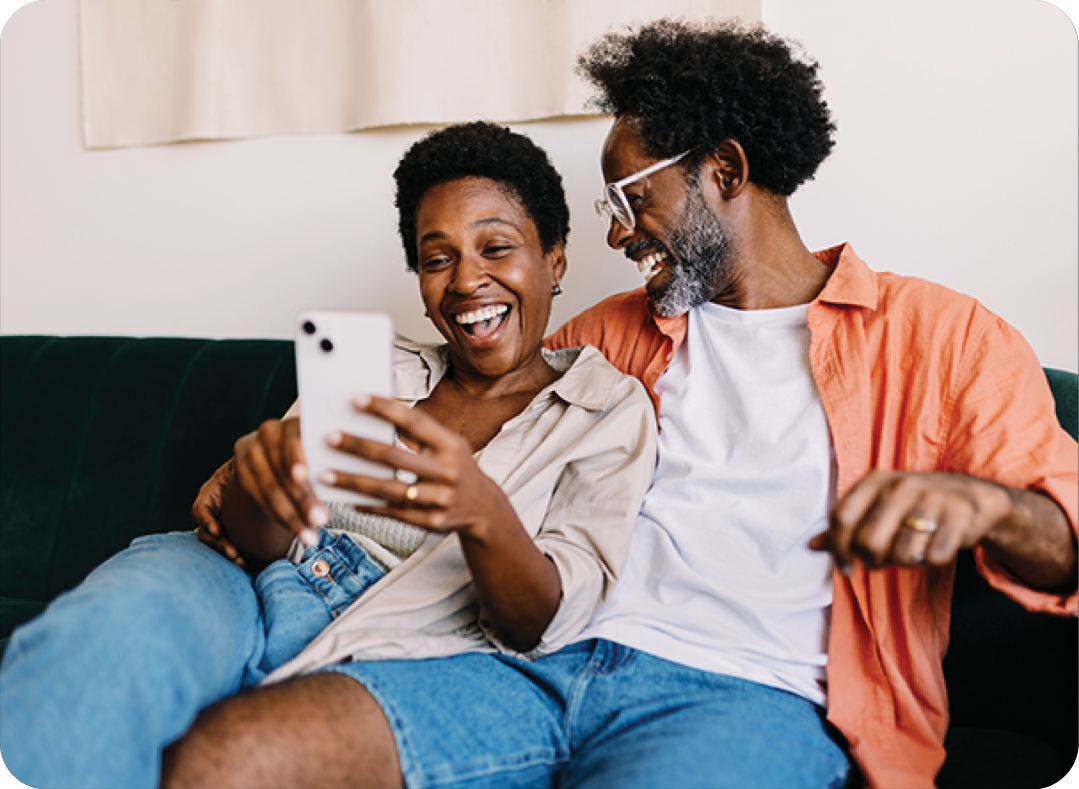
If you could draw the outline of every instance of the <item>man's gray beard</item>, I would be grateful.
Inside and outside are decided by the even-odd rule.
[[[690,178],[686,202],[677,226],[670,236],[666,245],[670,255],[667,264],[669,279],[667,284],[651,295],[655,311],[662,317],[678,316],[711,299],[717,291],[719,274],[728,277],[732,264],[732,247],[730,237],[706,204],[698,181]]]

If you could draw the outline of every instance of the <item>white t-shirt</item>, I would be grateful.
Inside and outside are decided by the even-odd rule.
[[[690,311],[687,338],[655,388],[661,399],[657,471],[637,521],[625,570],[610,600],[596,614],[580,638],[603,637],[690,667],[739,677],[791,691],[824,705],[828,620],[832,598],[832,563],[829,555],[808,550],[807,539],[826,528],[829,507],[834,498],[834,460],[827,423],[810,368],[807,305],[773,310],[742,311],[707,303]]]

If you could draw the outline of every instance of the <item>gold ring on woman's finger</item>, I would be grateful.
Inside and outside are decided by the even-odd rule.
[[[404,497],[407,502],[414,502],[418,499],[419,491],[417,484],[408,485],[405,490]]]
[[[938,528],[938,523],[931,519],[919,516],[908,516],[903,519],[902,524],[905,527],[922,534],[933,534]]]

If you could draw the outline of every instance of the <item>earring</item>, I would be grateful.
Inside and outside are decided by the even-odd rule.
[[[556,282],[552,288],[552,297],[560,295],[563,293],[563,288],[562,288],[560,280],[556,280]]]

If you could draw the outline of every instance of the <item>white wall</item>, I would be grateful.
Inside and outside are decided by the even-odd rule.
[[[39,0],[16,11],[0,36],[0,333],[106,333],[156,335],[288,337],[293,315],[305,306],[387,310],[404,333],[433,340],[396,238],[391,173],[402,151],[425,130],[413,129],[87,152],[80,145],[76,0]],[[813,182],[795,196],[794,208],[808,245],[817,248],[848,240],[874,267],[929,277],[976,296],[1024,332],[1045,364],[1076,370],[1079,353],[1079,162],[1077,158],[1077,45],[1075,31],[1061,11],[1038,0],[910,0],[888,3],[863,0],[764,0],[764,19],[775,31],[800,40],[819,61],[839,127],[838,148]],[[609,293],[640,284],[630,264],[604,247],[602,227],[590,208],[600,186],[598,151],[609,121],[599,119],[518,125],[546,148],[565,179],[573,218],[566,294],[557,300],[552,326]]]
[[[873,267],[924,277],[973,295],[1023,332],[1044,364],[1075,371],[1079,354],[1079,65],[1076,30],[1061,10],[1038,0],[832,0],[810,2],[763,0],[763,19],[775,32],[797,39],[822,62],[822,75],[839,127],[837,148],[812,182],[796,194],[791,205],[812,249],[846,238]]]

